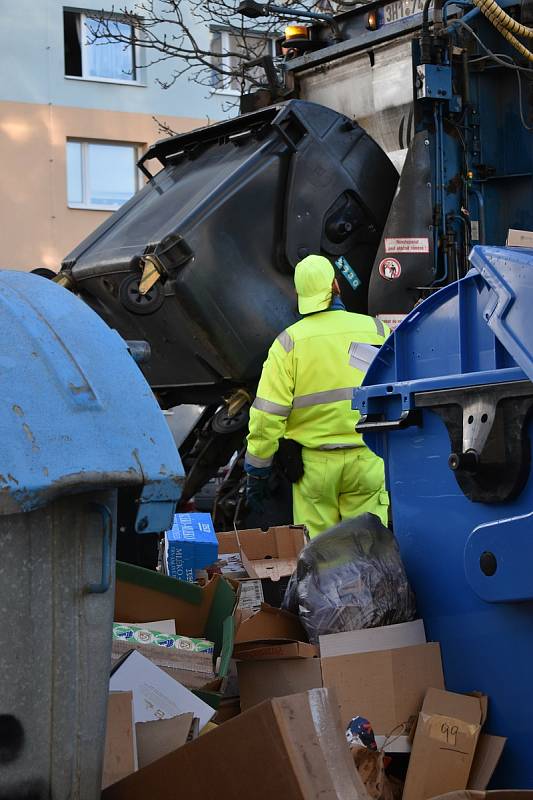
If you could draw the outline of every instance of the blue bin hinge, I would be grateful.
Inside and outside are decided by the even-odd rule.
[[[450,440],[451,450],[448,462],[463,493],[473,502],[498,503],[507,501],[517,496],[523,489],[528,479],[530,467],[530,450],[526,427],[533,405],[533,384],[529,381],[510,381],[512,382],[422,392],[415,394],[415,406],[434,412],[441,418],[446,426]]]

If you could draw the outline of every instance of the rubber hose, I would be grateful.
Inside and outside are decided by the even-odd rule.
[[[500,30],[503,28],[514,34],[527,38],[533,38],[533,28],[528,27],[516,21],[494,0],[472,0],[491,22],[496,27]]]
[[[533,52],[523,45],[513,34],[517,34],[529,38],[533,38],[533,29],[523,25],[515,20],[501,8],[495,0],[473,0],[474,3],[506,40],[528,61],[533,62]]]

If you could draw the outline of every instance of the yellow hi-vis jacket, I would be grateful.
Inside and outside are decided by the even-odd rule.
[[[354,431],[359,415],[351,407],[354,388],[360,385],[370,362],[390,332],[379,319],[342,310],[328,310],[307,316],[282,332],[273,343],[264,364],[255,400],[251,408],[245,465],[256,468],[265,468],[271,465],[280,438],[285,437],[296,441],[306,448],[331,450],[363,446],[362,436]]]

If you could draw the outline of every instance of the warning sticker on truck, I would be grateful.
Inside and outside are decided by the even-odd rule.
[[[396,253],[429,253],[429,240],[426,236],[419,238],[385,238],[385,251],[387,254]]]
[[[380,263],[378,269],[379,273],[384,280],[393,280],[399,278],[401,274],[401,264],[396,258],[385,258]]]
[[[406,318],[407,314],[378,314],[377,317],[390,328],[391,331],[395,330],[396,327]]]

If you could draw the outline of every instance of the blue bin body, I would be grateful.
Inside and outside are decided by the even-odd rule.
[[[447,689],[461,692],[479,690],[490,696],[486,732],[509,737],[492,788],[533,788],[533,693],[533,477],[530,466],[530,444],[533,431],[530,409],[533,400],[533,251],[475,247],[471,255],[472,269],[464,279],[439,291],[414,310],[392,334],[368,370],[363,386],[354,393],[354,408],[359,409],[366,443],[385,460],[387,485],[391,494],[394,528],[429,639],[441,642]]]

